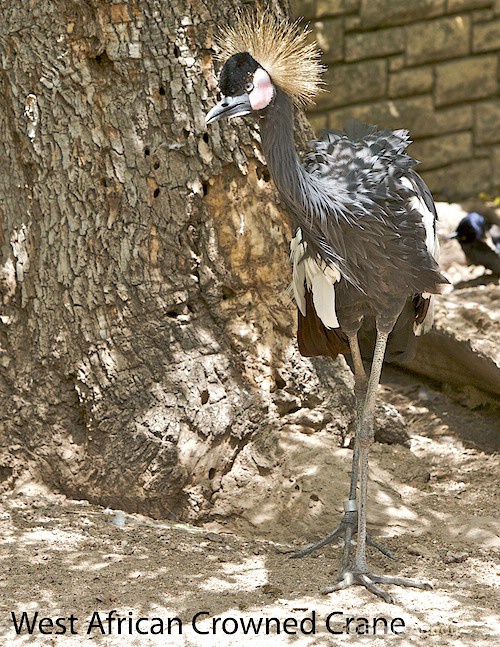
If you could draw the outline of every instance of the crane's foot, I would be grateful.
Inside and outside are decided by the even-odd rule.
[[[409,579],[374,574],[367,572],[362,572],[358,571],[354,568],[343,571],[341,569],[340,581],[336,584],[325,589],[322,593],[326,594],[345,589],[353,585],[360,585],[384,600],[386,602],[391,604],[395,603],[395,598],[389,593],[381,588],[378,584],[385,584],[423,589],[428,590],[432,589],[432,584]]]
[[[289,557],[292,559],[301,558],[312,553],[317,550],[338,540],[342,540],[347,549],[347,553],[350,553],[351,540],[354,534],[356,534],[358,526],[358,515],[356,510],[345,511],[344,516],[337,528],[331,533],[323,539],[313,544],[307,546],[303,549],[294,553]],[[386,548],[378,543],[367,533],[366,541],[369,545],[377,549],[383,554],[391,559],[396,559],[392,553]]]

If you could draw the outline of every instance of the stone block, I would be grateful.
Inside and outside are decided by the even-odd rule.
[[[492,3],[492,0],[448,0],[448,13],[456,13],[460,12],[464,10],[480,8],[487,7],[491,7]]]
[[[492,158],[493,164],[492,188],[498,196],[500,193],[500,145],[493,148]]]
[[[500,142],[500,101],[495,100],[478,103],[475,107],[474,136],[476,144],[490,144],[494,142]]]
[[[346,36],[345,47],[345,57],[346,61],[351,61],[394,54],[404,51],[405,43],[404,29],[399,26],[394,28],[382,29],[371,32],[365,32],[350,34]]]
[[[481,23],[493,20],[495,16],[495,12],[491,9],[480,9],[472,12],[472,23]]]
[[[456,162],[440,169],[427,171],[422,174],[424,179],[428,185],[436,200],[451,201],[455,201],[476,195],[490,186],[491,180],[491,164],[489,159],[474,159],[468,161]]]
[[[391,74],[389,80],[389,97],[400,97],[426,93],[432,90],[434,79],[432,66],[425,66],[425,67],[406,69]]]
[[[389,68],[390,72],[397,72],[405,68],[405,57],[402,53],[401,55],[396,55],[390,58],[389,64]]]
[[[495,21],[477,24],[473,26],[473,52],[495,51],[500,49],[500,19],[495,20]]]
[[[326,20],[316,21],[312,26],[312,34],[322,52],[321,62],[328,64],[342,60],[344,56],[343,43],[344,36],[342,23],[341,19],[324,19]]]
[[[316,5],[316,17],[332,16],[355,13],[359,8],[360,4],[360,0],[317,0]]]
[[[316,14],[315,0],[291,0],[291,15],[295,18],[315,19],[314,18]]]
[[[344,19],[345,31],[346,33],[358,30],[362,28],[361,22],[361,18],[357,15],[347,15]]]
[[[409,153],[416,159],[420,161],[419,170],[433,169],[441,167],[453,162],[469,159],[472,155],[472,132],[461,132],[423,139],[417,140],[410,148]]]
[[[484,98],[495,95],[497,91],[497,70],[498,64],[496,55],[487,55],[440,64],[436,67],[435,106],[441,106]]]
[[[401,0],[362,0],[361,5],[360,14],[363,26],[368,27],[373,27],[408,24],[416,20],[421,20],[430,18],[441,15],[445,12],[445,0],[413,0],[410,2],[405,2]]]
[[[469,51],[470,18],[462,16],[453,16],[426,22],[417,23],[407,27],[407,64],[414,65],[466,55]]]
[[[357,63],[334,66],[328,69],[324,76],[330,92],[318,96],[317,106],[322,109],[373,100],[383,97],[386,93],[387,85],[387,68],[385,60],[374,60]]]
[[[329,122],[328,113],[308,113],[307,116],[308,120],[316,135],[319,135],[320,132],[329,128]]]
[[[354,118],[376,124],[381,127],[400,128],[405,128],[409,130],[412,138],[424,137],[468,130],[473,128],[473,113],[472,106],[468,105],[442,109],[435,112],[431,96],[379,101],[367,105],[351,106],[330,112],[330,127],[335,128],[339,127],[350,118]]]

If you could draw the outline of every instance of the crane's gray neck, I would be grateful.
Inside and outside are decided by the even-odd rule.
[[[290,201],[294,204],[301,200],[298,191],[302,184],[301,177],[305,173],[296,151],[293,132],[294,122],[294,112],[292,100],[280,89],[276,87],[276,95],[273,105],[269,108],[265,117],[260,122],[262,149],[268,165],[269,171],[280,193],[287,203]]]
[[[301,227],[303,240],[307,243],[307,254],[319,257],[344,269],[345,262],[340,252],[342,247],[333,228],[328,225],[334,220],[325,218],[325,214],[334,214],[340,209],[322,178],[308,172],[303,166],[296,151],[293,132],[294,126],[292,100],[278,88],[274,103],[266,110],[266,115],[260,122],[262,147],[270,173],[283,201],[287,205],[294,227]],[[348,273],[347,269],[344,274],[350,280]]]

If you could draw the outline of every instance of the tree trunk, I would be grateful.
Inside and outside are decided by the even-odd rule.
[[[342,362],[308,361],[298,357],[294,341],[295,309],[283,295],[290,277],[287,261],[289,232],[260,152],[257,127],[248,120],[215,125],[206,133],[203,116],[215,101],[216,81],[212,61],[213,34],[219,24],[235,18],[235,0],[206,3],[201,0],[142,0],[123,2],[61,0],[2,2],[0,94],[0,284],[2,291],[0,425],[3,443],[0,474],[6,488],[26,472],[71,496],[156,516],[200,519],[211,511],[215,495],[244,447],[252,440],[256,474],[280,459],[271,434],[293,421],[302,432],[319,425],[343,435],[349,419],[345,403],[351,403]],[[273,2],[275,10],[284,14],[282,2]]]

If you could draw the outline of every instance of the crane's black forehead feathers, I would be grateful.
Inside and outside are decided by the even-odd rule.
[[[228,96],[234,96],[243,92],[246,84],[251,77],[259,67],[259,65],[248,52],[242,52],[234,55],[229,58],[224,65],[221,72],[219,86],[223,95]]]

